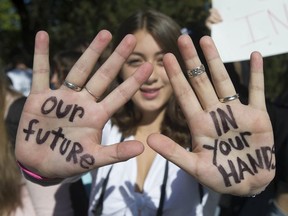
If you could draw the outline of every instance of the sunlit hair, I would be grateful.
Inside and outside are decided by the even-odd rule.
[[[159,12],[152,10],[147,10],[143,11],[139,11],[131,16],[123,22],[115,36],[114,44],[114,48],[118,45],[123,38],[128,34],[132,34],[140,30],[144,30],[151,34],[154,39],[165,53],[169,52],[174,54],[178,60],[182,68],[184,69],[184,64],[177,46],[177,40],[181,33],[181,29],[177,23],[169,17]],[[166,112],[161,127],[161,133],[169,137],[183,146],[188,146],[190,139],[189,131],[186,122],[174,96],[172,96],[168,102]],[[112,123],[117,125],[124,136],[135,135],[138,125],[142,117],[140,112],[135,109],[132,101],[131,100],[112,117]],[[118,84],[122,82],[121,77],[118,76]]]
[[[12,148],[12,144],[9,141],[7,131],[6,131],[4,115],[6,103],[5,102],[6,94],[8,90],[7,85],[7,81],[4,75],[4,72],[0,72],[0,108],[1,106],[0,113],[0,171],[1,175],[0,182],[0,216],[10,215],[17,207],[22,205],[21,200],[21,175],[15,161],[14,152]]]

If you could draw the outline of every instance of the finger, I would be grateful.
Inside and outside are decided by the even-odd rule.
[[[213,24],[215,24],[221,21],[221,18],[216,14],[215,14],[211,15],[211,17],[209,19],[209,21]]]
[[[121,143],[108,146],[104,146],[99,149],[96,154],[95,157],[95,166],[98,167],[106,165],[123,161],[127,160],[140,154],[144,151],[144,147],[142,143],[138,141],[126,141]]]
[[[219,98],[223,98],[235,95],[236,93],[234,86],[232,82],[220,57],[216,47],[213,41],[210,37],[206,36],[202,38],[201,37],[200,44],[202,49],[210,71],[212,79],[213,84]]]
[[[107,115],[110,117],[132,97],[140,87],[149,77],[152,73],[153,69],[153,67],[150,63],[146,62],[137,69],[135,73],[131,76],[115,89],[99,103],[104,107],[105,112],[107,112]]]
[[[218,23],[222,21],[222,18],[219,12],[216,8],[213,8],[209,9],[210,16],[209,14],[208,20],[213,24],[214,24]]]
[[[111,55],[105,62],[97,71],[89,81],[86,85],[86,90],[88,89],[93,96],[97,98],[101,98],[100,97],[106,90],[109,85],[115,78],[119,72],[123,64],[134,49],[136,44],[136,40],[134,36],[132,35],[127,35],[121,42],[117,47],[115,50]]]
[[[36,93],[44,91],[48,89],[49,89],[49,75],[50,71],[49,60],[49,35],[44,31],[40,31],[36,34],[35,41],[34,55],[33,66],[33,71],[32,84],[31,93]]]
[[[199,111],[202,111],[202,108],[193,90],[181,70],[181,68],[177,61],[176,57],[172,54],[168,53],[163,58],[163,63],[171,84],[174,91],[174,93],[183,112],[187,119],[190,119],[193,115]]]
[[[205,109],[213,105],[218,102],[218,97],[217,97],[213,87],[207,75],[207,73],[202,73],[196,76],[188,76],[190,77],[190,81],[197,96],[203,108]],[[196,50],[191,39],[188,35],[182,35],[179,37],[178,44],[179,48],[186,65],[187,69],[191,70],[196,68],[200,66],[201,62],[199,58]]]
[[[110,32],[106,30],[101,30],[96,36],[89,46],[82,55],[72,68],[65,80],[72,84],[81,88],[82,88],[88,77],[95,66],[96,63],[100,56],[111,40],[112,36]],[[61,88],[67,88],[66,86],[62,86]]]
[[[159,134],[151,134],[148,138],[147,140],[147,144],[154,150],[168,160],[185,170],[192,175],[196,173],[197,161],[197,155],[193,153],[188,151],[175,142],[169,138],[163,135]]]
[[[266,110],[265,100],[264,85],[263,63],[262,55],[258,52],[253,52],[251,55],[251,62],[250,71],[251,71],[249,87],[249,104],[254,107],[259,109]]]
[[[213,13],[213,15],[215,19],[217,22],[221,22],[222,20],[221,14],[220,14],[218,10],[214,8]]]

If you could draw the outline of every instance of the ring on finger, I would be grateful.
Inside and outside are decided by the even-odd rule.
[[[95,98],[96,101],[100,100],[99,99],[99,97],[97,97],[90,91],[92,90],[89,90],[85,85],[84,88],[91,96]]]
[[[239,99],[239,95],[237,92],[235,95],[229,96],[222,98],[219,99],[220,102],[223,103],[229,102],[234,100]]]
[[[64,80],[63,85],[70,89],[75,91],[78,92],[82,90],[82,88],[77,85],[67,81],[68,80]]]
[[[200,75],[205,72],[206,72],[205,69],[204,65],[202,63],[201,65],[197,67],[192,69],[188,69],[187,72],[188,76],[193,77],[199,76]]]

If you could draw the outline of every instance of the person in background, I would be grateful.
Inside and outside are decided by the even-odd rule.
[[[53,57],[51,65],[51,76],[50,81],[52,90],[53,89],[58,89],[62,84],[65,78],[75,63],[79,58],[82,54],[82,52],[71,50],[65,50],[55,54]]]
[[[12,57],[12,62],[11,69],[8,69],[6,73],[14,89],[19,92],[26,96],[30,93],[30,89],[32,80],[32,70],[29,66],[29,61],[27,55],[25,55],[23,51],[19,50],[19,51],[13,54]]]
[[[0,216],[32,216],[36,215],[28,192],[25,179],[23,178],[15,160],[14,151],[17,130],[19,121],[26,98],[21,94],[10,88],[8,83],[8,79],[4,73],[4,71],[1,71],[0,76],[0,140],[0,171],[1,175],[0,182]]]
[[[249,61],[237,61],[239,62],[227,63],[226,64],[232,64],[234,68],[235,72],[237,72],[237,76],[238,75],[242,85],[243,85],[248,88],[249,82],[250,73],[249,68]],[[205,25],[208,30],[211,31],[212,25],[218,24],[219,23],[223,21],[223,20],[220,13],[219,12],[216,8],[209,8],[208,10],[209,12],[207,17],[205,21]]]
[[[261,55],[256,52],[251,55],[251,82],[249,105],[240,104],[239,98],[210,37],[203,37],[200,42],[213,79],[211,83],[199,58],[191,39],[188,35],[181,35],[180,27],[169,17],[157,11],[147,10],[137,12],[124,21],[117,32],[114,41],[114,51],[90,79],[89,75],[101,54],[110,41],[112,36],[107,30],[100,31],[87,49],[73,67],[58,90],[50,90],[48,84],[48,73],[37,73],[37,71],[48,71],[49,65],[48,34],[42,31],[36,34],[32,91],[25,106],[17,136],[16,155],[24,175],[29,180],[45,186],[68,182],[82,174],[90,171],[94,174],[88,215],[214,215],[218,203],[219,193],[226,193],[249,196],[260,193],[267,186],[274,176],[274,154],[269,154],[271,164],[252,173],[233,174],[233,178],[226,179],[223,169],[238,163],[249,165],[247,154],[253,157],[263,148],[272,150],[273,146],[273,136],[271,123],[266,110],[264,99],[264,85]],[[240,149],[233,148],[227,143],[241,134],[245,140]],[[116,78],[115,88],[106,94],[106,90]],[[219,152],[217,146],[218,141],[227,147]]]
[[[288,215],[288,210],[287,206],[288,200],[288,163],[287,159],[288,149],[288,136],[286,129],[288,126],[288,111],[287,100],[285,100],[285,90],[274,103],[267,99],[266,102],[267,110],[273,126],[276,155],[276,177],[262,194],[254,198],[244,198],[227,195],[222,196],[220,203],[221,209],[220,216],[277,216],[284,216]],[[229,76],[234,77],[232,80],[237,91],[241,96],[243,103],[247,103],[247,99],[248,95],[246,87],[248,84],[250,75],[248,70],[246,69],[249,62],[234,62],[225,64],[226,68],[229,68]],[[215,8],[210,8],[208,16],[205,23],[206,27],[211,30],[212,25],[223,21],[220,12]]]

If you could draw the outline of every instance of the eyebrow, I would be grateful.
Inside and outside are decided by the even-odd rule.
[[[131,55],[137,55],[143,57],[144,57],[144,54],[143,54],[139,52],[132,52]],[[156,52],[154,56],[162,55],[165,53],[162,51],[158,51],[160,52]]]

